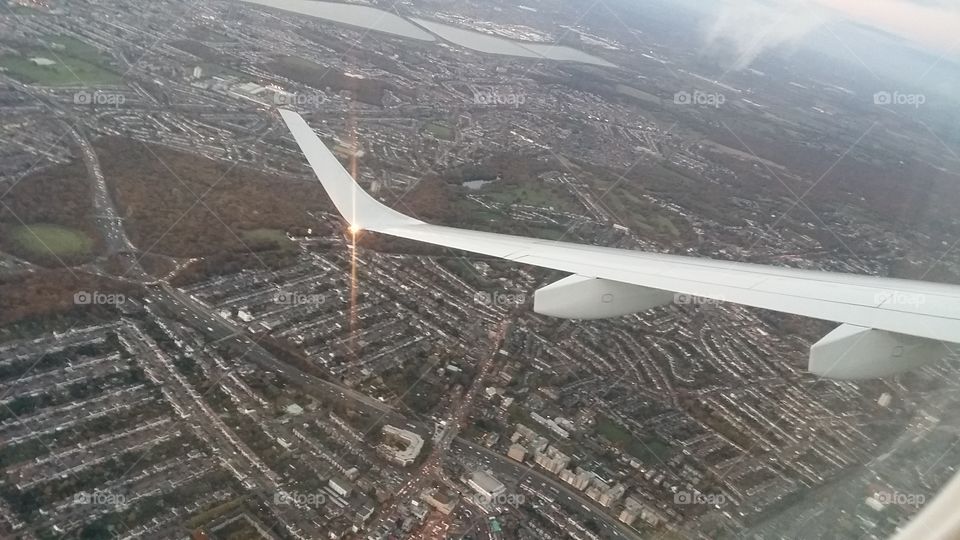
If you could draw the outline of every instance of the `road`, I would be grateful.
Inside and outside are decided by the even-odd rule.
[[[556,501],[570,508],[582,508],[584,516],[592,517],[600,527],[601,534],[605,537],[620,540],[642,540],[641,536],[626,525],[607,513],[594,501],[571,489],[561,482],[529,466],[521,464],[499,453],[461,438],[457,438],[450,449],[453,453],[475,460],[479,458],[489,467],[494,476],[501,478],[523,479],[523,483],[543,493],[550,493]]]
[[[446,417],[447,427],[440,439],[436,441],[430,454],[418,471],[412,475],[412,479],[398,491],[389,505],[382,508],[378,513],[382,520],[390,520],[397,506],[410,498],[415,498],[434,481],[442,478],[442,462],[453,440],[457,438],[459,431],[465,427],[473,404],[483,388],[483,384],[487,377],[511,325],[511,320],[504,320],[491,335],[490,349],[481,364],[471,385],[465,392],[462,400],[456,401]],[[441,528],[449,528],[449,515],[440,518],[435,526]]]
[[[87,138],[77,129],[71,126],[66,122],[62,122],[79,147],[93,187],[93,207],[96,215],[95,219],[110,255],[119,256],[126,259],[128,265],[123,278],[130,278],[145,282],[152,278],[140,266],[136,248],[129,239],[124,228],[122,219],[116,211],[114,202],[110,194],[95,151]]]
[[[524,478],[526,483],[543,492],[557,493],[557,500],[572,508],[583,507],[585,516],[592,517],[599,524],[604,535],[617,540],[641,540],[638,534],[608,514],[593,501],[570,489],[562,483],[532,468],[515,462],[507,457],[457,436],[467,418],[474,399],[482,387],[484,376],[491,366],[509,327],[509,322],[505,321],[496,334],[491,354],[485,359],[474,382],[460,405],[450,413],[450,433],[435,445],[434,452],[423,466],[422,474],[416,474],[412,482],[399,491],[394,500],[401,500],[403,496],[418,493],[428,479],[436,478],[440,461],[447,451],[457,454],[471,452],[488,457],[492,471],[504,478]],[[156,302],[161,302],[185,319],[191,322],[211,340],[228,342],[232,340],[234,344],[247,352],[244,358],[262,367],[279,373],[290,382],[313,394],[321,390],[329,396],[351,401],[397,425],[417,425],[424,436],[429,436],[430,430],[419,422],[405,417],[390,406],[366,395],[309,374],[278,360],[248,337],[245,330],[224,319],[188,295],[164,283],[151,298]],[[390,516],[385,512],[380,516]]]
[[[83,159],[94,188],[93,200],[97,223],[100,228],[109,252],[113,254],[127,251],[132,252],[135,248],[126,235],[121,219],[117,213],[111,196],[109,192],[95,151],[87,139],[76,129],[64,123],[75,142],[79,145]]]
[[[166,284],[162,284],[150,298],[155,302],[162,303],[185,321],[190,322],[211,341],[216,341],[231,344],[245,352],[244,359],[254,362],[262,368],[278,372],[291,382],[314,394],[318,388],[324,389],[331,396],[356,402],[364,406],[370,412],[402,418],[391,406],[364,394],[312,375],[278,360],[270,353],[248,336],[245,329],[231,323],[188,295]],[[411,422],[404,418],[404,423]]]

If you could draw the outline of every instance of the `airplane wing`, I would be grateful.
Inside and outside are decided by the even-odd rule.
[[[337,209],[355,231],[361,229],[571,273],[569,277],[537,290],[534,297],[535,312],[573,319],[590,319],[620,316],[691,298],[704,298],[842,323],[810,349],[810,372],[838,379],[857,379],[887,376],[924,365],[953,354],[949,345],[960,343],[960,286],[849,274],[814,271],[602,247],[453,228],[428,224],[387,207],[362,190],[299,114],[281,109],[281,115]]]

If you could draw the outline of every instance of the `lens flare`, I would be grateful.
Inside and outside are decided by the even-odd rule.
[[[357,234],[360,230],[359,226],[352,223],[349,227],[351,247],[350,251],[351,263],[351,276],[349,318],[349,348],[354,357],[351,361],[356,362],[356,339],[358,322],[357,309],[359,288],[357,262]],[[353,108],[352,99],[349,103],[347,122],[347,129],[350,142],[350,173],[355,182],[358,178],[357,149],[358,148],[356,118]],[[356,194],[353,203],[354,217],[356,214]]]

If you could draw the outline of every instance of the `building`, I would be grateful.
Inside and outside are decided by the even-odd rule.
[[[352,488],[349,483],[345,481],[340,479],[330,478],[328,481],[328,487],[332,490],[338,495],[345,498],[349,496],[352,490]]]
[[[873,510],[878,512],[882,512],[886,507],[884,504],[877,499],[871,496],[865,499],[865,503]]]
[[[622,522],[630,525],[639,517],[645,506],[642,502],[632,497],[627,497],[624,503],[624,507],[617,518]]]
[[[623,484],[617,484],[601,494],[598,500],[599,503],[606,507],[610,507],[624,495],[626,488]]]
[[[530,413],[530,418],[549,429],[554,433],[562,438],[569,438],[569,432],[558,425],[555,421],[544,417],[535,412]]]
[[[409,505],[409,509],[411,514],[415,517],[422,523],[424,522],[428,514],[429,510],[427,506],[419,503],[418,501],[412,501]]]
[[[519,462],[523,462],[525,458],[526,454],[526,448],[519,444],[515,444],[517,443],[511,445],[509,450],[507,456],[512,459]]]
[[[302,407],[294,403],[285,408],[286,413],[295,416],[301,415],[304,411]]]
[[[457,506],[459,499],[457,495],[451,491],[444,491],[434,488],[424,491],[421,496],[422,500],[435,509],[445,515],[449,515]]]
[[[467,476],[465,480],[467,485],[483,498],[488,501],[493,500],[506,492],[506,487],[498,480],[489,473],[482,471],[476,471]]]
[[[546,448],[543,452],[537,452],[533,461],[548,471],[554,474],[560,474],[560,472],[567,468],[571,460],[570,457],[551,446]]]
[[[666,522],[666,517],[662,514],[654,509],[653,509],[645,505],[641,512],[640,517],[648,524],[655,527],[662,523]]]
[[[390,425],[385,425],[382,430],[384,438],[384,442],[378,446],[378,451],[389,460],[401,466],[407,466],[413,464],[423,447],[424,441],[422,437],[416,433],[398,428]]]
[[[576,489],[582,491],[588,488],[592,481],[597,477],[594,473],[585,470],[581,468],[577,468],[576,472],[572,471],[568,469],[563,471],[560,476],[562,480],[570,484]]]

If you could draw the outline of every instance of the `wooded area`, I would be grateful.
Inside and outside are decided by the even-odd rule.
[[[107,315],[116,313],[114,306],[83,305],[79,307],[74,300],[74,295],[79,291],[95,292],[103,294],[122,294],[128,297],[140,296],[143,291],[139,286],[92,274],[64,269],[42,270],[36,272],[11,276],[0,276],[0,327],[16,321],[42,316],[68,315],[75,310],[101,310]]]
[[[296,229],[316,228],[322,225],[308,215],[312,211],[330,210],[329,201],[319,183],[298,181],[268,175],[245,168],[159,147],[147,147],[142,143],[121,138],[107,138],[98,142],[102,167],[131,241],[142,250],[183,258],[237,252],[255,248],[243,240],[244,232],[257,229],[276,229],[284,232]]]
[[[0,249],[41,265],[60,268],[62,262],[69,265],[86,262],[103,251],[103,246],[94,219],[93,198],[86,169],[81,160],[69,164],[54,166],[23,178],[16,182],[5,195],[0,206]],[[92,248],[85,253],[52,255],[42,245],[31,247],[17,240],[15,232],[24,225],[49,224],[74,230],[92,239]]]

